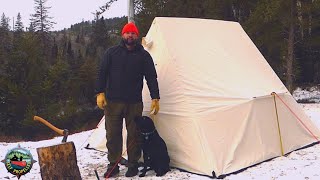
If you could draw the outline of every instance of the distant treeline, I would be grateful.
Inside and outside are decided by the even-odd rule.
[[[87,21],[72,25],[72,26],[61,31],[52,31],[41,29],[41,25],[38,27],[33,24],[28,27],[26,32],[21,20],[21,14],[17,20],[13,31],[9,24],[9,19],[2,13],[0,31],[0,136],[17,136],[20,138],[32,139],[54,134],[53,132],[43,125],[38,122],[33,121],[33,116],[38,115],[48,120],[53,124],[61,128],[66,128],[73,132],[95,127],[103,115],[103,112],[96,107],[96,102],[94,89],[97,73],[97,69],[104,51],[109,47],[118,43],[120,38],[120,33],[122,26],[126,23],[127,18],[123,17],[108,19],[101,17],[92,21]]]
[[[40,21],[42,15],[35,13],[31,22],[26,29],[21,21],[21,14],[17,16],[14,29],[9,27],[10,20],[2,13],[0,28],[0,135],[17,135],[30,137],[50,132],[47,128],[32,121],[32,115],[40,115],[59,127],[72,129],[73,131],[90,127],[90,123],[96,124],[102,115],[101,111],[96,109],[94,87],[97,71],[103,52],[109,47],[119,42],[121,29],[127,21],[127,17],[105,19],[100,15],[108,8],[102,6],[97,13],[94,21],[88,21],[77,23],[62,31],[51,31],[53,21],[48,14],[46,21]],[[135,21],[139,28],[142,37],[146,34],[155,16],[201,18],[223,20],[239,22],[280,78],[291,92],[297,86],[308,84],[315,85],[320,83],[320,0],[225,0],[221,1],[205,0],[135,0]],[[49,13],[49,9],[43,4],[39,5],[44,0],[35,0],[35,7],[46,8],[44,12]],[[108,0],[105,5],[111,5],[116,0]],[[186,43],[193,43],[188,41],[186,36]],[[189,36],[197,36],[195,33]]]

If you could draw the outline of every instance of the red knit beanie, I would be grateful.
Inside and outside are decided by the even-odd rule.
[[[137,36],[139,36],[139,32],[137,27],[131,22],[127,24],[123,27],[122,31],[122,35],[127,32],[133,32],[137,34]]]

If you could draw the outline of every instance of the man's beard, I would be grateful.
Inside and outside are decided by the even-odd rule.
[[[133,40],[135,39],[129,41],[128,39],[123,39],[123,41],[126,45],[131,46],[135,46],[137,44],[137,40]]]

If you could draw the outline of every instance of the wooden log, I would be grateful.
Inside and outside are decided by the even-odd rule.
[[[65,142],[67,143],[63,143],[56,145],[45,147],[37,148],[37,151],[40,168],[41,176],[43,180],[81,180],[81,177],[78,165],[77,164],[77,160],[75,147],[73,142]]]

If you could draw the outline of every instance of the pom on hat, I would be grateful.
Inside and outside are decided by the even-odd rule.
[[[133,32],[137,34],[137,36],[139,36],[139,32],[137,27],[134,25],[136,24],[134,24],[130,22],[131,23],[126,24],[123,28],[122,31],[122,35],[125,33],[129,32]]]

